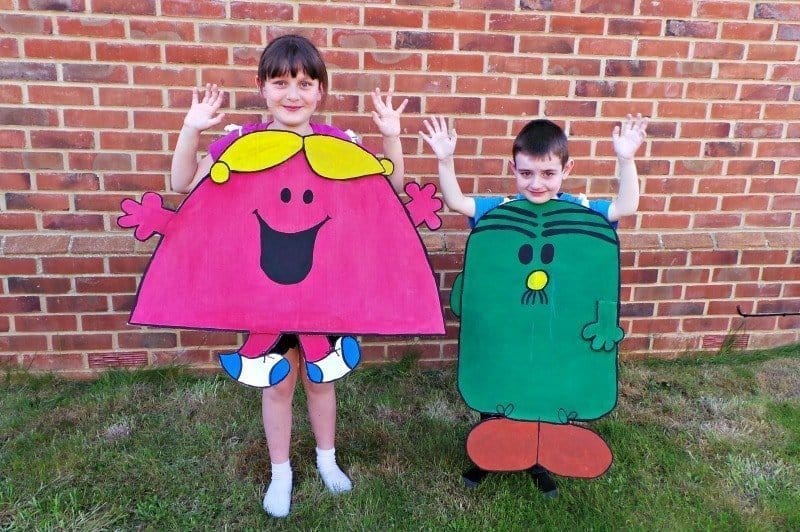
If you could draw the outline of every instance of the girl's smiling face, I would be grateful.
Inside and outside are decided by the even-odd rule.
[[[304,72],[300,70],[295,77],[288,72],[280,76],[269,78],[260,86],[260,92],[266,101],[267,107],[272,115],[274,121],[270,128],[291,131],[303,135],[307,135],[312,133],[309,122],[323,96],[323,91],[318,80],[313,79]]]
[[[563,179],[569,175],[574,162],[570,159],[563,167],[559,158],[551,154],[544,157],[536,157],[520,151],[515,157],[512,167],[516,181],[516,186],[519,193],[533,203],[540,204],[556,198],[560,191]]]

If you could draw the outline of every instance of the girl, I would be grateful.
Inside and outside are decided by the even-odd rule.
[[[193,89],[192,104],[179,135],[172,160],[171,185],[174,191],[188,193],[207,175],[215,159],[241,134],[267,129],[290,131],[305,136],[313,133],[331,135],[350,140],[346,134],[335,127],[309,122],[327,93],[328,76],[324,62],[319,52],[308,39],[296,35],[284,35],[273,40],[264,50],[260,58],[256,83],[272,119],[265,123],[243,126],[209,145],[209,154],[197,163],[196,156],[201,132],[221,123],[225,115],[219,112],[224,96],[215,85],[207,85],[201,99],[197,88]],[[263,508],[273,517],[283,517],[289,514],[292,486],[292,472],[289,461],[289,455],[292,419],[292,401],[299,373],[307,396],[309,418],[316,441],[316,460],[319,473],[327,489],[334,493],[348,492],[352,487],[351,479],[339,468],[335,458],[336,397],[333,382],[313,383],[301,365],[296,336],[283,336],[272,350],[280,353],[289,361],[291,369],[285,379],[262,390],[262,417],[271,464],[271,480],[263,500]],[[391,92],[383,99],[378,88],[371,94],[374,107],[372,117],[383,137],[383,154],[393,162],[395,168],[389,178],[396,192],[402,188],[404,173],[403,155],[400,140],[400,116],[407,103],[407,99],[394,109]]]

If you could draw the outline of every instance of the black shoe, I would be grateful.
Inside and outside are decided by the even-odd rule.
[[[476,488],[484,479],[487,475],[488,471],[480,469],[476,466],[473,466],[466,470],[462,474],[462,479],[466,487],[472,489]]]
[[[536,465],[528,470],[537,488],[548,498],[556,498],[558,495],[558,488],[554,480],[547,470],[539,465]]]

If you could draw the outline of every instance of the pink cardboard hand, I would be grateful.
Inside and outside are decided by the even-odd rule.
[[[406,193],[412,200],[404,205],[411,218],[413,224],[418,227],[424,222],[428,228],[435,231],[441,227],[442,223],[441,219],[437,213],[443,206],[441,199],[434,197],[437,190],[435,185],[429,183],[421,187],[417,182],[409,182],[404,189]]]
[[[163,199],[158,193],[148,192],[143,195],[141,203],[131,199],[122,200],[121,207],[125,215],[118,217],[117,224],[124,228],[136,227],[134,235],[139,241],[145,241],[155,233],[164,234],[166,226],[175,213],[163,207]]]

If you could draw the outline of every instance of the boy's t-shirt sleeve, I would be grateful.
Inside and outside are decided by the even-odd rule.
[[[609,212],[611,204],[611,200],[605,199],[598,199],[590,200],[584,196],[576,196],[566,193],[560,193],[558,197],[559,200],[582,205],[600,214],[608,221]],[[616,222],[609,222],[616,231],[618,223]]]
[[[468,219],[471,230],[475,226],[482,216],[483,216],[489,211],[509,200],[508,198],[497,196],[474,196],[475,210],[474,216]]]

